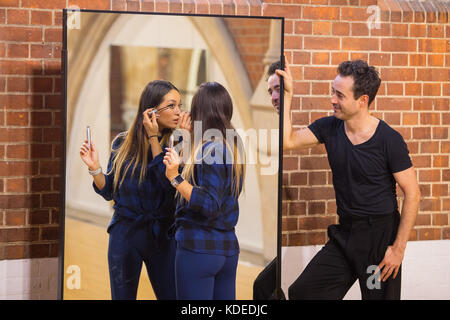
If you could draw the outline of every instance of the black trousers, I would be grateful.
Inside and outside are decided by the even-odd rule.
[[[279,287],[280,292],[276,292],[276,287],[277,257],[275,257],[261,272],[254,281],[253,286],[253,300],[285,300],[285,296],[283,290]]]
[[[276,272],[277,258],[274,258],[261,272],[255,280],[253,286],[253,300],[267,300],[271,299],[273,294],[276,287]]]
[[[350,215],[339,217],[339,225],[332,225],[328,227],[329,240],[310,262],[302,273],[289,288],[288,294],[290,300],[308,299],[323,300],[333,300],[342,299],[357,279],[359,281],[360,287],[363,300],[399,300],[401,287],[401,269],[394,280],[391,275],[386,282],[378,281],[378,275],[375,269],[382,261],[388,246],[393,244],[397,233],[400,219],[399,212],[393,214],[369,217],[363,217]]]

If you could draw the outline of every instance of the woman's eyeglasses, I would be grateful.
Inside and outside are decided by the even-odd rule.
[[[173,110],[177,107],[176,106],[175,104],[171,104],[158,110],[156,109],[152,109],[154,110],[149,111],[149,115],[151,115],[153,113],[159,113],[164,110],[169,109]],[[183,107],[183,106],[184,105],[180,104],[178,106],[181,112],[182,111],[184,110]]]

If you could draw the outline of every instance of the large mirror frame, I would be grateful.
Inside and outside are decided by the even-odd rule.
[[[66,182],[68,172],[66,168],[68,161],[67,160],[68,133],[71,126],[72,115],[68,109],[68,103],[71,97],[68,91],[68,81],[69,77],[68,68],[68,23],[79,23],[79,21],[74,21],[70,14],[75,11],[70,9],[63,9],[63,49],[62,53],[63,91],[64,106],[63,115],[64,122],[63,145],[64,153],[63,158],[61,191],[60,230],[59,253],[58,299],[64,299],[65,276],[67,276],[67,272],[64,259],[66,242],[66,207],[67,203],[66,194],[67,189]],[[278,179],[276,199],[277,208],[276,227],[277,231],[276,248],[277,265],[276,280],[276,295],[278,295],[281,289],[281,244],[282,198],[283,146],[283,107],[283,82],[280,81],[281,88],[280,91],[280,107],[278,128],[279,132],[278,137]],[[112,11],[84,10],[74,10],[80,13],[116,14],[127,15],[135,15],[161,17],[169,18],[178,16],[195,18],[206,17],[210,18],[251,19],[275,19],[280,22],[281,28],[276,32],[279,32],[280,47],[279,58],[284,67],[284,17],[278,17],[210,15],[177,14],[163,13],[130,12]],[[100,33],[97,37],[102,37]]]

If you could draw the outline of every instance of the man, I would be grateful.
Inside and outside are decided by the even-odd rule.
[[[280,79],[277,73],[276,72],[277,69],[281,69],[281,63],[282,62],[278,61],[271,64],[267,72],[267,76],[268,92],[271,97],[271,101],[278,114],[279,114],[280,106]]]
[[[253,285],[253,300],[258,300],[285,299],[285,296],[281,289],[280,293],[275,292],[276,284],[277,258],[274,258],[256,278]],[[280,109],[280,79],[276,72],[277,69],[281,69],[281,62],[278,61],[271,64],[268,69],[267,74],[268,93],[271,97],[271,101],[278,114]]]
[[[303,129],[293,131],[290,116],[290,112],[293,90],[291,73],[288,66],[284,70],[276,70],[277,74],[284,77],[285,90],[284,97],[284,150],[294,150],[313,147],[321,143],[325,144],[332,173],[339,219],[339,224],[328,226],[329,240],[310,262],[302,273],[289,288],[289,299],[342,299],[358,278],[363,299],[400,299],[401,273],[401,265],[409,235],[414,225],[420,200],[420,193],[414,169],[411,162],[406,144],[400,134],[388,126],[385,122],[370,115],[369,107],[375,97],[381,82],[375,69],[360,60],[342,62],[338,68],[338,74],[332,85],[331,104],[335,115],[319,119]],[[396,197],[396,182],[404,192],[404,201],[400,217]]]

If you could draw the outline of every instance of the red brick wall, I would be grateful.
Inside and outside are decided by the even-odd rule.
[[[449,159],[450,147],[449,137],[450,117],[450,28],[448,24],[449,3],[434,1],[383,1],[307,0],[300,4],[289,6],[277,3],[263,5],[269,10],[286,15],[285,46],[288,58],[291,62],[295,86],[295,95],[292,113],[294,126],[305,126],[320,117],[330,114],[330,98],[331,82],[336,75],[336,67],[341,61],[360,58],[375,66],[380,73],[382,82],[377,98],[371,108],[374,115],[384,120],[403,135],[408,145],[418,176],[423,198],[415,227],[410,236],[410,240],[427,240],[450,239],[450,225],[449,221],[450,205],[449,189],[450,183]],[[286,154],[284,159],[283,226],[283,244],[289,246],[323,244],[327,240],[326,229],[329,224],[337,223],[336,208],[332,179],[324,147],[320,146],[313,149]],[[368,30],[367,21],[371,13],[367,13],[368,5],[379,5],[381,9],[380,29]],[[401,193],[399,189],[399,200],[401,204]]]
[[[58,255],[60,183],[62,133],[62,109],[60,71],[62,10],[55,10],[57,1],[1,0],[0,5],[0,232],[0,259],[50,257]],[[47,4],[41,7],[38,3]]]
[[[225,19],[225,23],[235,43],[236,49],[239,53],[242,60],[253,89],[257,87],[265,68],[264,61],[265,55],[269,47],[270,23],[270,19],[253,19],[245,21],[236,21],[236,19]]]
[[[376,114],[402,133],[407,142],[417,169],[423,197],[416,227],[411,235],[412,240],[450,239],[449,217],[450,207],[449,185],[450,181],[449,157],[450,97],[450,68],[448,12],[449,3],[428,0],[424,2],[400,0],[395,1],[355,0],[311,0],[265,1],[263,5],[259,0],[136,1],[114,0],[0,0],[0,259],[55,257],[58,253],[59,211],[62,155],[62,116],[63,106],[61,97],[60,56],[62,36],[62,8],[74,5],[89,9],[198,13],[285,17],[285,50],[290,60],[295,81],[295,94],[292,115],[296,126],[303,126],[329,112],[330,84],[335,75],[335,66],[344,59],[364,58],[381,72],[383,83],[373,109]],[[326,226],[336,220],[336,211],[330,173],[323,146],[311,150],[286,154],[284,163],[283,240],[284,245],[303,245],[324,243],[326,239]],[[368,30],[366,7],[378,4],[381,8],[381,29]]]

